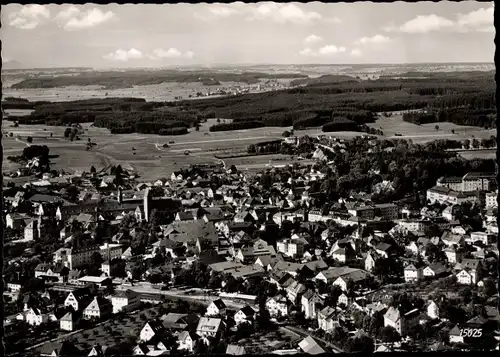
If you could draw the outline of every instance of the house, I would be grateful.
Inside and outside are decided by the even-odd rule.
[[[464,342],[464,335],[459,325],[455,325],[449,332],[448,334],[449,336],[449,343],[452,344],[457,344],[455,343],[463,344]]]
[[[464,251],[461,249],[454,246],[444,248],[444,252],[446,256],[449,263],[453,264],[461,262],[464,256]]]
[[[30,241],[37,240],[39,237],[39,232],[40,234],[38,220],[31,220],[26,226],[24,229],[24,240],[26,241]]]
[[[242,346],[232,344],[228,344],[226,351],[226,355],[246,355],[247,353],[244,347]]]
[[[420,268],[416,268],[414,264],[410,264],[404,268],[404,274],[405,282],[417,282],[421,280],[422,278],[422,269]]]
[[[77,323],[76,314],[72,312],[67,312],[60,320],[60,329],[66,331],[70,331],[70,332],[75,330],[77,326]]]
[[[370,272],[374,269],[376,260],[375,261],[373,253],[369,252],[367,254],[364,262],[366,271]]]
[[[91,356],[104,357],[107,349],[107,346],[102,346],[99,344],[95,344],[97,345],[94,345],[87,356]]]
[[[302,340],[299,344],[299,347],[304,353],[314,355],[323,354],[327,354],[328,350],[321,342],[315,339],[310,336],[308,336]]]
[[[276,295],[276,296],[268,298],[265,305],[266,309],[268,310],[271,317],[273,317],[288,316],[289,312],[289,308],[286,297],[285,297],[281,295]]]
[[[338,298],[338,305],[342,304],[347,307],[349,302],[349,300],[348,296],[344,293],[342,293]]]
[[[65,300],[64,305],[66,307],[72,307],[74,311],[79,311],[84,309],[92,299],[92,295],[90,289],[87,287],[81,288],[70,292]]]
[[[319,311],[317,315],[318,319],[318,324],[319,328],[326,332],[332,332],[336,325],[336,323],[334,319],[336,311],[333,307],[328,306]]]
[[[441,263],[437,263],[428,266],[424,268],[423,272],[423,276],[426,278],[431,278],[440,277],[446,275],[448,272],[447,268],[442,264]]]
[[[398,308],[391,306],[384,315],[384,326],[390,326],[394,328],[401,336],[406,336],[407,333],[411,324],[415,322],[419,315],[417,309],[412,310],[406,313],[404,313]]]
[[[124,291],[120,291],[111,297],[111,300],[114,314],[123,311],[132,311],[138,308],[140,304],[140,295],[129,289]]]
[[[307,288],[302,284],[295,280],[292,284],[285,288],[286,294],[287,292],[287,298],[293,303],[291,304],[296,304],[299,300],[303,293],[306,292]]]
[[[162,335],[166,330],[163,325],[159,320],[150,320],[152,321],[148,321],[142,329],[140,333],[140,340],[144,342],[148,342],[149,341],[155,337]]]
[[[197,335],[207,340],[208,337],[215,338],[219,338],[223,331],[224,324],[220,318],[201,317],[196,330]]]
[[[74,344],[68,341],[61,342],[51,342],[43,345],[42,349],[40,351],[40,356],[53,357],[58,357],[67,356],[69,357],[80,356],[82,353],[78,348],[74,346]]]
[[[194,330],[199,322],[199,316],[195,314],[168,313],[160,318],[162,322],[164,327],[169,330]]]
[[[25,315],[25,322],[32,326],[38,326],[42,324],[47,323],[49,320],[49,314],[44,310],[40,308],[34,307],[32,307],[27,311]]]
[[[207,308],[205,315],[208,316],[220,316],[225,314],[226,310],[226,306],[222,299],[217,299],[212,302]]]
[[[471,259],[463,259],[463,261],[455,266],[457,281],[458,283],[468,285],[474,285],[478,283],[480,279],[481,264],[479,260]]]
[[[112,303],[108,300],[102,297],[96,296],[91,302],[83,311],[83,317],[88,320],[100,320],[105,318],[111,315],[113,310]]]
[[[194,348],[195,348],[196,342],[199,338],[199,337],[196,333],[189,331],[183,331],[178,335],[177,339],[178,349],[181,350],[185,350],[191,352],[193,352]]]
[[[456,246],[460,247],[464,246],[465,242],[464,236],[452,234],[450,231],[445,231],[441,237],[441,241],[447,246]]]
[[[18,230],[22,229],[25,225],[25,221],[26,217],[27,216],[16,213],[8,213],[5,217],[6,227],[14,230]]]
[[[277,248],[278,252],[282,253],[287,256],[295,258],[301,258],[304,254],[304,248],[307,243],[304,239],[284,239],[277,242]]]
[[[440,311],[439,306],[432,300],[428,302],[426,312],[427,310],[427,317],[428,315],[432,320],[439,319],[440,315]]]
[[[465,240],[469,243],[475,243],[479,241],[483,244],[486,245],[493,243],[495,239],[495,235],[489,234],[485,232],[471,232],[470,237],[470,238]]]
[[[323,303],[323,299],[319,296],[319,294],[312,290],[308,290],[302,295],[301,300],[301,311],[304,312],[306,320],[307,319],[315,319],[317,316],[316,312],[316,308],[317,304]]]
[[[241,324],[242,323],[250,323],[255,320],[256,314],[256,312],[251,306],[247,305],[235,313],[233,318],[237,326]]]

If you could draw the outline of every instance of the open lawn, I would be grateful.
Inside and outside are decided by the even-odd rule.
[[[382,130],[385,137],[410,139],[415,142],[426,142],[440,139],[461,140],[470,139],[474,137],[478,139],[488,138],[496,134],[496,129],[486,130],[478,127],[462,126],[446,122],[417,125],[403,121],[401,112],[393,112],[390,117],[379,116],[375,123],[367,124],[370,127]],[[399,133],[402,136],[394,136]],[[440,128],[436,130],[436,125]]]
[[[20,154],[29,135],[33,138],[33,144],[49,146],[51,155],[58,156],[50,160],[53,168],[74,171],[89,170],[92,165],[98,168],[109,164],[120,165],[128,170],[134,170],[141,176],[141,180],[148,181],[161,177],[167,177],[174,171],[184,168],[191,164],[213,163],[220,161],[213,156],[245,153],[249,144],[282,138],[282,133],[290,127],[272,127],[220,132],[210,132],[208,128],[216,123],[216,119],[211,119],[201,125],[199,131],[192,129],[188,134],[180,136],[161,136],[153,134],[110,134],[107,129],[95,127],[89,124],[83,124],[84,133],[80,135],[80,140],[70,141],[63,136],[65,127],[56,127],[40,125],[21,125],[16,129],[5,122],[3,129],[3,145],[5,157]],[[403,122],[400,115],[394,115],[390,118],[379,118],[375,124],[369,124],[376,128],[382,127],[386,138],[406,138],[418,142],[447,138],[460,140],[475,137],[479,139],[496,135],[496,130],[483,130],[478,128],[457,126],[449,123],[440,123],[440,129],[436,131],[433,124],[419,126]],[[227,166],[234,165],[243,170],[258,170],[266,167],[271,159],[271,165],[284,165],[297,162],[306,164],[311,162],[294,160],[290,157],[272,155],[225,159]],[[358,132],[341,132],[323,133],[319,127],[295,131],[296,136],[308,136],[326,135],[347,138],[364,135]],[[15,171],[20,166],[4,159],[4,171]],[[462,153],[466,157],[494,157],[495,153]],[[89,137],[95,145],[90,151],[84,150]],[[405,136],[394,136],[397,132]],[[455,129],[455,134],[451,134],[451,129]],[[9,137],[9,133],[13,133],[13,137]],[[189,155],[184,154],[189,150]]]

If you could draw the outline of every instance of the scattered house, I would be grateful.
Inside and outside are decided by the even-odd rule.
[[[236,345],[232,344],[228,344],[226,351],[226,355],[246,355],[247,353],[244,347],[245,346]]]
[[[268,298],[265,305],[267,310],[269,311],[271,317],[277,317],[284,316],[282,317],[288,316],[289,312],[289,307],[287,299],[283,296],[282,295],[278,295],[273,297]]]
[[[219,337],[220,337],[223,331],[224,325],[223,321],[219,318],[201,317],[196,330],[197,335],[206,340],[209,337],[217,339]]]
[[[334,318],[336,314],[336,310],[332,307],[328,306],[322,309],[322,310],[318,312],[318,324],[319,328],[326,332],[332,332],[336,325],[335,319]]]
[[[113,306],[111,302],[104,298],[96,296],[92,301],[83,311],[83,317],[88,320],[98,320],[103,319],[111,315],[113,310]]]
[[[220,316],[225,315],[226,310],[226,306],[222,299],[217,299],[212,302],[207,308],[205,315],[208,316]]]
[[[256,314],[256,312],[251,306],[247,305],[235,313],[233,318],[237,326],[241,324],[242,323],[250,323],[255,320]]]
[[[394,328],[401,336],[406,336],[406,335],[411,324],[418,318],[419,314],[417,309],[412,310],[406,313],[402,313],[399,308],[390,307],[384,315],[384,326],[390,326]]]
[[[302,340],[299,344],[299,347],[304,353],[313,355],[324,354],[328,352],[328,348],[324,347],[322,343],[310,336],[308,336]]]
[[[421,280],[423,275],[422,269],[420,268],[416,268],[414,264],[410,264],[404,268],[404,276],[405,282],[417,282]]]
[[[64,305],[66,307],[72,307],[74,311],[80,311],[84,309],[92,299],[92,294],[89,288],[85,287],[86,288],[81,288],[70,292],[65,300]]]
[[[44,344],[40,352],[40,356],[53,357],[60,357],[67,356],[69,357],[80,356],[82,352],[72,343],[68,341],[64,341],[62,342],[52,342]]]
[[[60,320],[60,329],[66,331],[74,331],[77,327],[77,323],[78,321],[76,317],[76,314],[72,312],[67,312]]]
[[[193,351],[196,345],[196,343],[199,338],[199,337],[196,333],[189,331],[182,331],[178,336],[177,341],[179,350],[185,350],[190,352],[194,352]]]
[[[140,340],[144,342],[147,342],[154,338],[154,337],[159,336],[165,332],[166,331],[163,325],[160,321],[156,320],[150,320],[152,321],[148,321],[142,329],[140,333]]]
[[[439,306],[432,300],[428,302],[426,312],[427,310],[427,317],[428,315],[432,320],[439,319],[440,315],[440,311]]]
[[[323,302],[323,300],[318,293],[312,290],[308,290],[302,295],[301,300],[301,311],[304,312],[306,320],[307,319],[316,319],[317,316],[316,311],[316,305]]]

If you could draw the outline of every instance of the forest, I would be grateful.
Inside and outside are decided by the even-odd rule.
[[[95,126],[107,128],[114,133],[166,133],[170,135],[186,133],[188,128],[194,127],[206,118],[223,118],[232,119],[232,123],[219,123],[210,128],[211,131],[237,130],[269,126],[291,126],[295,129],[304,129],[310,127],[322,127],[327,131],[348,130],[365,131],[365,124],[374,122],[378,113],[382,112],[419,110],[420,113],[405,114],[404,120],[416,124],[435,122],[451,122],[458,125],[468,125],[490,128],[496,127],[495,81],[492,72],[468,72],[464,73],[432,73],[427,79],[410,75],[403,78],[382,78],[375,80],[356,80],[342,81],[342,76],[324,76],[304,86],[271,92],[245,94],[234,96],[170,102],[147,102],[143,99],[129,98],[107,98],[55,103],[43,102],[25,102],[8,101],[9,105],[34,106],[35,110],[29,116],[8,118],[22,124],[68,125],[73,123],[92,122]],[[125,79],[135,77],[133,71]],[[336,123],[339,117],[343,118],[342,124]],[[184,80],[191,80],[189,76],[187,71]]]
[[[97,85],[109,89],[130,88],[134,86],[147,85],[152,85],[171,82],[186,83],[200,82],[207,85],[216,85],[220,82],[236,82],[250,84],[254,84],[259,83],[261,79],[303,78],[308,76],[296,73],[273,74],[254,72],[233,73],[199,70],[191,71],[169,70],[159,70],[155,71],[147,70],[130,70],[132,71],[83,72],[75,76],[65,76],[49,77],[29,78],[10,86],[14,89],[43,88],[50,88],[70,86],[82,86]]]

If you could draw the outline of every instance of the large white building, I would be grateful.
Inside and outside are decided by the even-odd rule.
[[[495,191],[486,193],[485,202],[486,209],[489,209],[498,208],[497,195],[498,197],[498,189]]]
[[[432,204],[436,203],[445,204],[457,204],[459,205],[466,202],[471,199],[468,196],[461,192],[457,191],[441,186],[435,186],[427,191],[427,200]]]
[[[491,185],[495,182],[496,178],[494,173],[471,172],[461,177],[442,177],[437,180],[437,186],[448,188],[455,191],[464,192],[483,191],[487,191],[491,190]]]
[[[300,258],[303,256],[305,243],[302,239],[284,239],[278,242],[277,243],[277,250],[287,256],[296,258]]]
[[[110,261],[114,259],[120,259],[122,255],[122,248],[120,244],[109,244],[107,243],[101,246],[96,245],[79,249],[66,248],[62,248],[56,251],[53,255],[53,260],[54,264],[62,263],[65,266],[71,270],[92,263],[92,255],[97,252],[100,253],[105,261]]]

